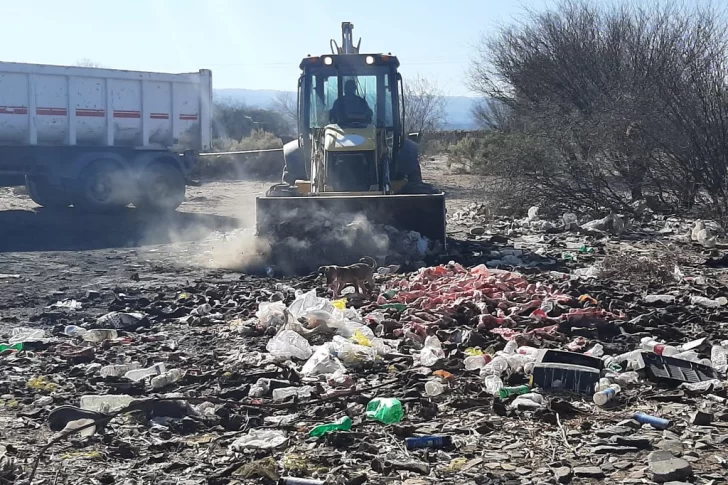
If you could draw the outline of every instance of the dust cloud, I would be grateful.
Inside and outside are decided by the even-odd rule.
[[[264,234],[257,235],[255,225],[255,206],[249,199],[239,204],[233,216],[227,217],[180,212],[170,215],[168,219],[152,221],[147,224],[145,238],[146,242],[165,240],[172,246],[166,252],[177,265],[237,271],[252,274],[264,274],[280,276],[308,275],[323,265],[349,265],[366,256],[374,259],[379,264],[406,264],[424,259],[430,247],[429,241],[412,231],[400,231],[393,227],[376,223],[360,212],[332,213],[316,208],[285,210],[274,215]]]

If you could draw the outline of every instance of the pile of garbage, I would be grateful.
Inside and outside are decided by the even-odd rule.
[[[174,480],[179,483],[353,484],[372,483],[564,483],[606,479],[609,483],[678,482],[712,483],[723,479],[727,465],[728,339],[724,326],[728,308],[725,285],[709,271],[684,265],[669,286],[650,285],[635,293],[627,284],[600,279],[597,262],[619,222],[615,217],[588,227],[606,235],[587,236],[575,228],[574,241],[546,239],[535,212],[529,221],[513,223],[519,241],[564,264],[562,271],[524,273],[510,256],[524,262],[526,249],[478,247],[489,264],[464,265],[453,261],[404,274],[384,265],[375,275],[376,288],[370,296],[347,292],[337,300],[315,277],[274,281],[249,276],[152,288],[113,288],[104,312],[95,315],[83,297],[58,302],[32,322],[17,322],[0,345],[0,414],[7,424],[0,459],[0,479],[8,482],[53,480],[57,472],[101,483],[120,483],[131,470],[143,481]],[[693,223],[673,228],[691,245]],[[38,446],[56,438],[45,455]],[[562,227],[576,222],[564,216]]]

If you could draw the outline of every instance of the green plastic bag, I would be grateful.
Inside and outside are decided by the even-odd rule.
[[[400,422],[404,415],[402,404],[397,398],[375,398],[368,403],[366,411],[366,417],[379,421],[385,424],[391,424]]]
[[[319,437],[333,431],[347,431],[351,429],[352,425],[352,420],[348,416],[344,416],[335,422],[317,426],[310,431],[310,436],[315,437]]]

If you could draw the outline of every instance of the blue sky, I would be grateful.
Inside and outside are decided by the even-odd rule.
[[[355,40],[362,36],[362,51],[391,52],[399,56],[404,76],[420,74],[437,80],[449,95],[465,95],[469,93],[463,81],[472,49],[482,33],[487,32],[523,13],[523,6],[542,8],[549,0],[369,0],[365,1],[287,0],[126,0],[119,2],[103,0],[5,0],[3,4],[3,27],[0,31],[1,61],[64,64],[87,58],[110,68],[172,72],[188,72],[207,67],[212,70],[215,88],[294,89],[300,60],[307,54],[329,53],[329,38],[340,39],[340,22],[354,22]]]

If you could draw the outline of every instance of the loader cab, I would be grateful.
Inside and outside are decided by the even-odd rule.
[[[306,165],[312,169],[310,175],[313,186],[317,185],[316,176],[320,176],[325,190],[339,192],[356,192],[369,190],[373,187],[385,190],[388,183],[388,175],[396,165],[398,152],[404,141],[402,116],[404,112],[401,76],[398,72],[399,62],[395,56],[376,54],[344,54],[304,58],[300,66],[302,71],[298,87],[298,126],[299,144],[303,150]],[[346,104],[345,86],[355,84],[355,95],[364,100]],[[325,174],[316,173],[316,156],[326,157]],[[342,106],[368,107],[370,117],[361,109],[349,110],[344,117],[337,108]],[[336,142],[323,142],[325,146],[320,147],[321,140],[332,140]]]

